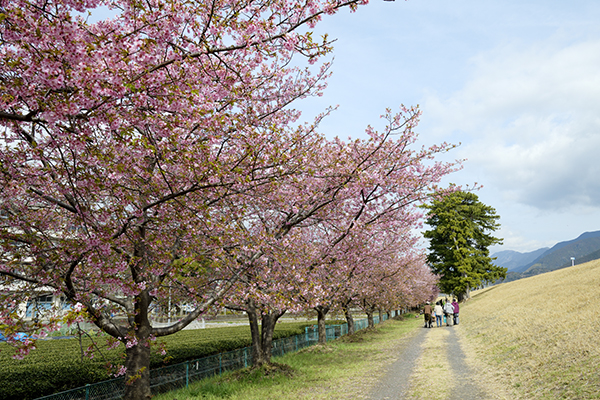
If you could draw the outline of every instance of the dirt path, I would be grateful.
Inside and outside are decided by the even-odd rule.
[[[425,333],[418,329],[410,340],[405,345],[398,349],[397,359],[389,365],[384,376],[378,384],[376,384],[375,389],[369,400],[400,399],[408,398],[407,395],[409,388],[409,379],[416,366],[416,362],[422,354],[422,345],[426,337]]]
[[[428,329],[419,328],[403,347],[397,349],[397,359],[388,366],[384,375],[371,393],[370,400],[422,399],[455,400],[467,400],[496,399],[500,398],[487,390],[479,384],[478,373],[470,368],[460,340],[460,331],[461,325]]]

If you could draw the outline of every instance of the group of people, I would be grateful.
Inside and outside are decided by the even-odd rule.
[[[433,308],[428,300],[423,310],[425,321],[425,328],[431,328],[433,325],[433,318],[435,317],[437,327],[443,326],[445,322],[447,326],[458,325],[459,321],[459,304],[455,298],[451,303],[449,299],[443,300],[438,300]]]

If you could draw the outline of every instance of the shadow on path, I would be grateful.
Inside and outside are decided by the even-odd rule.
[[[471,371],[465,360],[465,355],[460,345],[457,335],[455,331],[458,327],[454,328],[450,327],[450,332],[449,339],[447,343],[447,348],[448,358],[454,377],[454,387],[449,397],[450,400],[480,400],[486,398],[486,392],[482,390],[477,384],[475,380],[476,375]]]

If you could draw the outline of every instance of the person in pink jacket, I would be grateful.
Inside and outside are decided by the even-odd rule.
[[[452,306],[453,304],[454,312],[453,316],[454,318],[454,325],[458,325],[459,321],[459,305],[457,301],[457,299],[453,299]]]

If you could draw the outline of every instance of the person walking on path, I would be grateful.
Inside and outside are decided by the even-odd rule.
[[[431,328],[432,326],[432,314],[433,310],[431,306],[429,301],[427,301],[425,306],[424,309],[425,328]]]
[[[454,308],[452,304],[448,301],[445,305],[444,307],[444,311],[446,319],[447,326],[453,325],[452,324],[452,323],[454,312]]]
[[[459,305],[456,298],[455,298],[452,303],[454,311],[453,318],[454,316],[454,325],[458,325],[459,323]]]
[[[436,318],[436,323],[437,327],[441,327],[443,324],[443,314],[444,312],[441,303],[443,302],[439,301],[435,304],[434,311]]]

